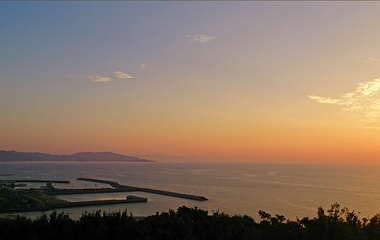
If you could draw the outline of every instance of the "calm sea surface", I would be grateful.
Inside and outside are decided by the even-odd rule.
[[[149,198],[147,203],[139,203],[66,209],[58,210],[68,212],[72,218],[77,218],[85,211],[90,211],[98,209],[109,211],[126,209],[135,216],[146,216],[171,209],[176,210],[179,206],[197,207],[211,212],[218,211],[230,214],[248,215],[258,220],[258,211],[263,210],[272,214],[281,214],[288,218],[293,220],[297,217],[315,217],[318,206],[328,209],[334,202],[360,213],[359,217],[371,217],[380,211],[380,166],[319,165],[268,164],[250,163],[126,163],[82,162],[22,162],[20,163],[0,163],[0,174],[14,173],[14,176],[0,176],[0,179],[36,179],[69,180],[71,184],[54,184],[60,188],[82,188],[111,187],[107,185],[75,180],[80,177],[93,178],[116,181],[120,184],[164,190],[203,196],[208,197],[208,201],[203,202],[138,192],[132,194]],[[112,199],[123,199],[131,193],[114,193],[110,194],[75,195],[59,197],[71,201],[78,201]],[[24,213],[31,218],[37,216],[42,213]],[[43,184],[28,184],[27,188],[40,186]]]

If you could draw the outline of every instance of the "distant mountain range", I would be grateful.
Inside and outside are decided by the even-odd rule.
[[[0,161],[106,161],[129,162],[156,162],[152,160],[142,159],[135,157],[131,156],[127,156],[110,152],[81,152],[70,155],[55,155],[43,153],[35,152],[21,152],[0,150]]]

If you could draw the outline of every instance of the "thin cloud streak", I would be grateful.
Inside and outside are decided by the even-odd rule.
[[[112,80],[111,78],[98,76],[90,76],[88,77],[91,81],[96,82],[108,82]]]
[[[380,128],[380,122],[368,122],[363,126],[366,128]]]
[[[380,59],[374,58],[375,57],[372,57],[368,58],[365,62],[366,64],[369,63],[377,61],[379,61]]]
[[[126,73],[119,71],[115,71],[114,74],[115,74],[117,78],[122,79],[126,79],[135,78]]]
[[[206,43],[211,41],[212,39],[216,37],[217,36],[210,36],[202,34],[198,35],[187,35],[188,38],[190,38],[190,42]]]
[[[312,95],[306,95],[311,99],[315,100],[320,103],[324,103],[345,106],[343,109],[345,111],[360,111],[364,113],[367,122],[366,127],[379,127],[378,121],[380,116],[380,101],[379,97],[380,87],[380,77],[371,81],[364,82],[360,83],[356,90],[356,91],[342,95],[340,98],[328,98]]]

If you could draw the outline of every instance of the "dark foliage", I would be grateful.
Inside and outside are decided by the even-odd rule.
[[[219,240],[251,239],[264,240],[360,240],[380,239],[380,215],[376,215],[370,219],[364,218],[360,220],[357,214],[345,208],[341,208],[336,202],[327,212],[321,206],[317,212],[317,216],[311,219],[307,217],[293,221],[287,220],[281,215],[272,215],[263,211],[259,211],[260,221],[256,222],[252,217],[239,215],[231,216],[227,214],[216,212],[210,214],[206,211],[196,208],[180,207],[177,211],[171,210],[153,215],[138,221],[126,212],[106,212],[98,211],[84,213],[79,220],[72,220],[68,214],[53,212],[49,216],[45,215],[33,220],[19,215],[14,221],[0,221],[0,240],[16,239],[47,240],[100,240],[105,239],[120,240],[125,239],[140,240],[154,240],[158,239],[167,240],[175,239],[194,240],[212,239]]]

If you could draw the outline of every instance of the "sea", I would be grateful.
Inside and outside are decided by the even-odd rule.
[[[359,214],[360,219],[371,217],[380,212],[380,166],[356,165],[321,165],[299,164],[249,163],[160,163],[84,162],[0,162],[0,180],[28,179],[69,180],[71,184],[53,184],[58,188],[94,188],[111,187],[105,184],[77,180],[77,178],[92,178],[115,181],[123,185],[157,189],[195,195],[205,196],[209,201],[198,201],[142,192],[70,195],[58,197],[68,201],[83,201],[113,199],[125,199],[128,194],[145,197],[149,200],[145,203],[134,203],[74,208],[57,209],[57,211],[67,213],[74,219],[78,219],[85,212],[100,210],[108,212],[117,211],[126,211],[137,217],[142,217],[177,209],[182,206],[195,207],[206,210],[211,214],[215,212],[222,212],[231,215],[247,215],[259,221],[258,211],[262,210],[273,215],[280,214],[291,220],[306,217],[315,218],[319,206],[327,210],[335,203]],[[41,212],[13,213],[5,215],[24,215],[32,219],[51,212]],[[26,187],[19,188],[40,188],[44,183],[27,183]],[[4,176],[4,174],[15,174],[11,176]]]

